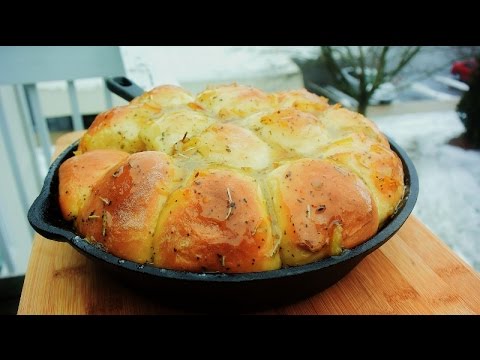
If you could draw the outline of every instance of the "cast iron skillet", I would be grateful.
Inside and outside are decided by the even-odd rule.
[[[72,156],[78,145],[78,141],[70,145],[52,164],[45,179],[41,192],[32,205],[28,214],[28,219],[33,228],[41,235],[49,239],[62,242],[67,242],[77,250],[113,272],[129,284],[152,293],[159,294],[159,301],[177,306],[219,310],[258,309],[292,302],[321,291],[337,282],[358,264],[363,258],[383,244],[397,232],[413,210],[419,191],[419,184],[415,167],[405,152],[393,141],[389,139],[392,148],[402,160],[405,176],[405,196],[397,211],[376,235],[362,244],[350,250],[344,250],[341,255],[332,257],[306,265],[264,272],[237,274],[184,272],[158,268],[148,265],[142,265],[114,256],[89,243],[74,233],[71,223],[63,220],[58,204],[58,169],[63,162]]]

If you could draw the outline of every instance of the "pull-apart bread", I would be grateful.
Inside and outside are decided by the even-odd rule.
[[[339,254],[368,240],[394,213],[404,195],[404,175],[401,161],[375,124],[362,115],[328,103],[326,99],[303,90],[269,93],[250,87],[233,84],[211,87],[194,97],[182,88],[174,86],[160,86],[136,98],[128,104],[99,114],[80,142],[76,155],[62,164],[59,173],[59,204],[64,218],[72,221],[78,234],[116,256],[142,264],[183,271],[240,273],[265,271],[306,264]]]

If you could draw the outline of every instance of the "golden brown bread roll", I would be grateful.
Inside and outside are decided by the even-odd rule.
[[[158,87],[133,100],[129,105],[100,114],[80,142],[78,156],[65,162],[60,169],[59,201],[63,216],[68,220],[75,219],[76,230],[90,241],[103,245],[106,250],[122,258],[166,268],[187,271],[256,272],[309,263],[354,247],[369,239],[394,213],[404,194],[404,177],[402,164],[374,123],[361,115],[335,105],[329,106],[327,100],[303,89],[269,94],[254,88],[234,84],[211,87],[194,98],[183,89],[173,86]],[[121,149],[133,154],[112,150],[93,150],[102,148]],[[77,169],[83,166],[85,176]]]
[[[374,141],[384,145],[389,146],[388,142],[384,135],[379,131],[375,123],[374,123],[360,114],[347,109],[341,108],[337,105],[335,105],[318,114],[318,118],[321,123],[324,124],[329,133],[329,139],[336,139],[353,134],[361,134]]]
[[[310,112],[316,114],[322,112],[328,108],[328,100],[324,97],[320,97],[316,95],[311,93],[304,89],[299,89],[286,92],[281,92],[277,93],[278,104],[280,108],[291,108],[302,111],[306,112]]]
[[[170,197],[160,217],[155,234],[154,247],[155,251],[154,262],[156,266],[172,269],[195,271],[250,272],[278,269],[281,265],[276,243],[272,237],[270,220],[263,196],[256,180],[234,171],[214,169],[212,170],[199,170],[192,175],[186,186],[175,191]]]
[[[210,117],[203,113],[186,108],[181,108],[168,112],[164,113],[160,116],[152,119],[150,124],[147,124],[140,132],[139,137],[145,144],[147,150],[153,150],[162,151],[168,154],[173,154],[178,150],[178,146],[193,136],[197,135],[215,122],[215,119]]]
[[[393,214],[404,195],[404,176],[403,167],[401,161],[397,155],[382,143],[374,142],[363,135],[353,134],[336,141],[321,149],[321,155],[345,166],[362,178],[367,185],[373,196],[377,205],[380,224],[381,225]]]
[[[67,220],[72,220],[76,218],[80,209],[82,208],[89,197],[92,190],[93,185],[107,173],[112,168],[117,164],[128,157],[128,153],[117,150],[95,150],[82,155],[70,158],[63,163],[59,169],[59,201],[60,207],[63,217]]]
[[[272,150],[269,145],[260,139],[253,133],[249,130],[233,124],[226,123],[224,124],[214,124],[201,133],[185,143],[182,148],[188,152],[188,149],[192,149],[208,162],[239,168],[249,168],[259,170],[266,168],[272,163]]]
[[[214,86],[209,88],[197,95],[196,102],[220,120],[223,121],[244,117],[257,112],[272,109],[276,104],[276,98],[265,93],[258,89],[251,87],[234,84],[230,85]]]
[[[326,160],[301,159],[279,167],[270,174],[268,182],[270,186],[274,212],[281,238],[281,246],[280,251],[283,264],[288,265],[300,265],[312,262],[330,255],[338,255],[343,248],[351,248],[361,243],[376,233],[379,224],[376,206],[368,189],[361,179],[346,169]]]
[[[171,190],[173,183],[175,169],[169,157],[161,152],[146,151],[130,155],[127,159],[119,163],[106,173],[103,178],[95,183],[90,196],[76,219],[76,226],[80,234],[92,242],[102,244],[105,249],[120,257],[140,263],[150,262],[153,254],[152,247],[153,236],[159,214]]]
[[[352,171],[358,174],[368,186],[377,203],[380,222],[382,224],[393,214],[404,195],[404,175],[401,161],[396,154],[391,151],[380,144],[372,144],[367,151],[357,151],[346,153],[341,153],[330,156],[329,158],[348,167]]]
[[[316,156],[316,152],[320,147],[328,142],[328,135],[324,126],[313,114],[297,110],[292,108],[282,109],[271,112],[263,112],[246,118],[243,123],[258,134],[263,140],[273,145],[281,148],[286,154],[282,156]]]
[[[175,107],[181,105],[185,105],[194,101],[194,99],[191,94],[186,91],[182,88],[177,86],[171,85],[164,85],[155,88],[150,91],[144,93],[131,101],[131,104],[139,105],[144,104],[153,108],[158,111],[163,110],[170,107]]]
[[[147,148],[139,136],[140,130],[145,127],[146,121],[156,114],[157,110],[145,105],[129,105],[114,108],[98,115],[81,140],[79,146],[79,151],[83,153],[89,151],[96,149],[117,149],[132,153],[143,151]]]

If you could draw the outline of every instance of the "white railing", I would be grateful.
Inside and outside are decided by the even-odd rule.
[[[102,78],[125,75],[124,67],[118,47],[0,47],[0,168],[2,172],[0,179],[0,250],[3,266],[0,276],[7,270],[7,276],[25,273],[34,232],[27,220],[27,212],[34,199],[39,193],[48,164],[53,152],[50,134],[45,116],[42,110],[42,102],[37,84],[46,81],[65,81],[72,116],[73,130],[83,130],[82,113],[74,80],[88,78]],[[105,109],[112,106],[112,96],[104,85],[99,93],[105,96]]]

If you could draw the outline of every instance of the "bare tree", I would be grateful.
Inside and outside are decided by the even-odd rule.
[[[365,47],[361,46],[355,47],[339,47],[321,46],[321,53],[323,57],[328,71],[332,74],[338,88],[358,101],[357,111],[363,114],[365,114],[371,99],[374,94],[383,83],[390,81],[398,75],[405,67],[420,51],[420,47],[393,47],[387,46]],[[354,68],[358,81],[358,86],[347,79],[342,69],[349,66]]]

